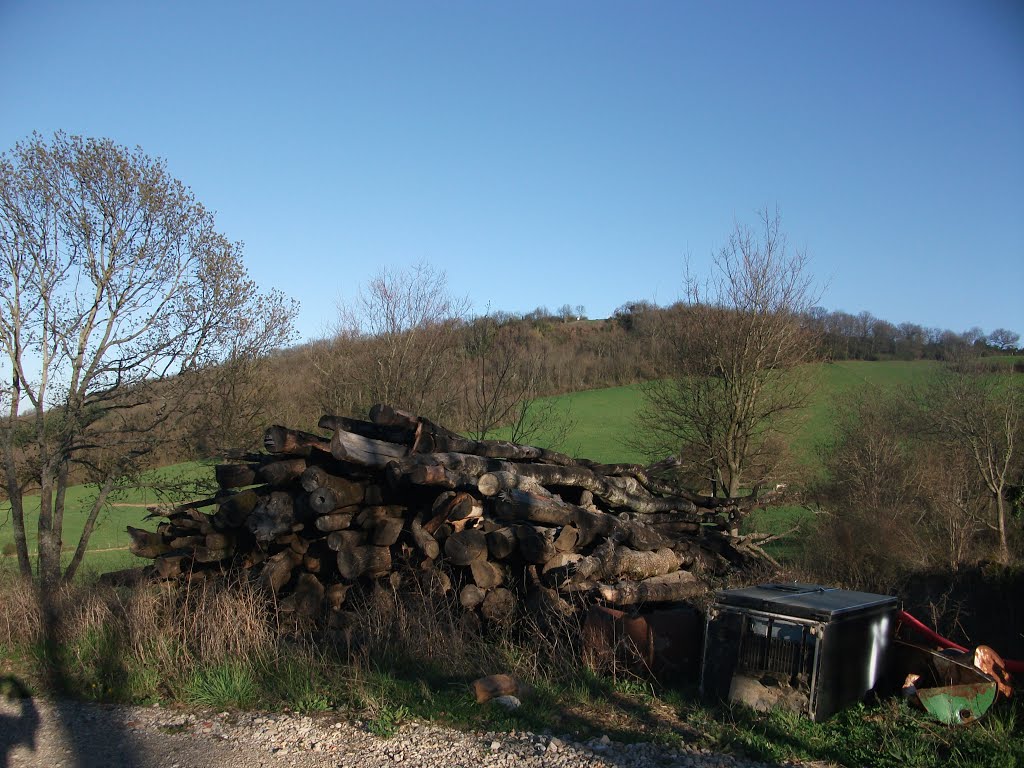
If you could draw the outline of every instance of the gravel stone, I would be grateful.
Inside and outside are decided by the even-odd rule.
[[[583,743],[566,734],[553,735],[524,732],[466,732],[421,722],[403,723],[397,734],[388,740],[371,734],[363,723],[332,712],[315,715],[212,712],[187,712],[162,706],[130,707],[62,701],[0,699],[0,765],[12,768],[93,768],[338,768],[383,768],[396,765],[432,768],[503,768],[507,766],[534,768],[712,768],[756,768],[762,765],[684,745],[674,750],[653,744],[616,744],[606,735]]]

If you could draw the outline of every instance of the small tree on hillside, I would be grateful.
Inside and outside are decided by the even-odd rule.
[[[987,524],[998,536],[998,558],[1006,565],[1010,562],[1008,526],[1011,509],[1010,492],[1021,483],[1024,472],[1024,389],[1011,373],[995,374],[962,358],[946,365],[923,394],[921,398],[935,434],[951,450],[961,452],[971,463],[987,490],[993,512]]]
[[[704,283],[687,274],[685,305],[671,315],[671,324],[662,331],[670,343],[674,376],[647,386],[646,402],[639,415],[639,425],[648,449],[677,453],[690,473],[707,480],[717,493],[734,498],[745,487],[757,486],[770,480],[785,446],[779,435],[786,419],[808,403],[809,381],[801,367],[815,358],[817,344],[806,317],[819,298],[809,274],[807,254],[789,248],[778,217],[763,211],[759,231],[737,224],[726,246],[716,256],[711,277]]]
[[[364,415],[368,407],[376,403],[385,403],[436,419],[446,419],[458,395],[455,379],[458,373],[462,323],[468,310],[468,301],[451,295],[445,273],[424,262],[404,270],[382,268],[352,302],[339,304],[339,316],[333,339],[325,345],[318,366],[321,379],[321,400],[324,407],[351,411]]]
[[[37,135],[0,156],[0,348],[4,352],[2,401],[7,413],[0,421],[0,450],[21,572],[31,574],[26,521],[26,493],[38,493],[38,575],[46,586],[60,580],[67,488],[76,476],[95,484],[95,498],[83,512],[82,533],[63,577],[71,579],[80,564],[99,515],[114,489],[166,442],[173,429],[205,404],[196,391],[203,381],[197,373],[224,360],[230,348],[254,354],[288,337],[293,312],[277,293],[259,295],[241,263],[241,245],[229,241],[215,229],[214,216],[195,200],[191,191],[168,173],[164,162],[105,139],[86,139],[58,133],[49,143]],[[252,334],[249,318],[270,312],[273,331],[257,336]]]

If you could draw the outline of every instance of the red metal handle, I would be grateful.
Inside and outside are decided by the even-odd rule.
[[[900,610],[897,614],[897,619],[901,622],[906,624],[932,642],[944,648],[950,648],[967,654],[968,649],[943,637],[906,611]],[[1007,671],[1013,674],[1024,674],[1024,661],[1003,659]]]

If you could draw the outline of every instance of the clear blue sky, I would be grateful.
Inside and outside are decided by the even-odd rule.
[[[791,243],[809,251],[826,307],[953,329],[1008,327],[1024,334],[1024,3],[1014,0],[899,2],[333,2],[313,3],[0,0],[0,148],[36,131],[105,136],[163,158],[212,210],[228,237],[245,241],[249,268],[261,285],[278,287],[303,302],[299,330],[310,339],[330,323],[338,297],[350,297],[381,265],[404,266],[421,259],[447,271],[454,292],[470,296],[477,311],[583,304],[591,317],[607,316],[628,299],[670,302],[680,297],[683,259],[701,272],[736,222],[755,223],[758,208],[778,206]]]

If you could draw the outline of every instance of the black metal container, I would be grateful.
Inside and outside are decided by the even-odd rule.
[[[895,597],[837,589],[812,584],[784,583],[720,591],[707,614],[700,690],[705,697],[742,702],[761,710],[778,706],[804,713],[816,722],[823,721],[840,709],[861,699],[878,684],[885,670],[894,630],[897,601]]]

